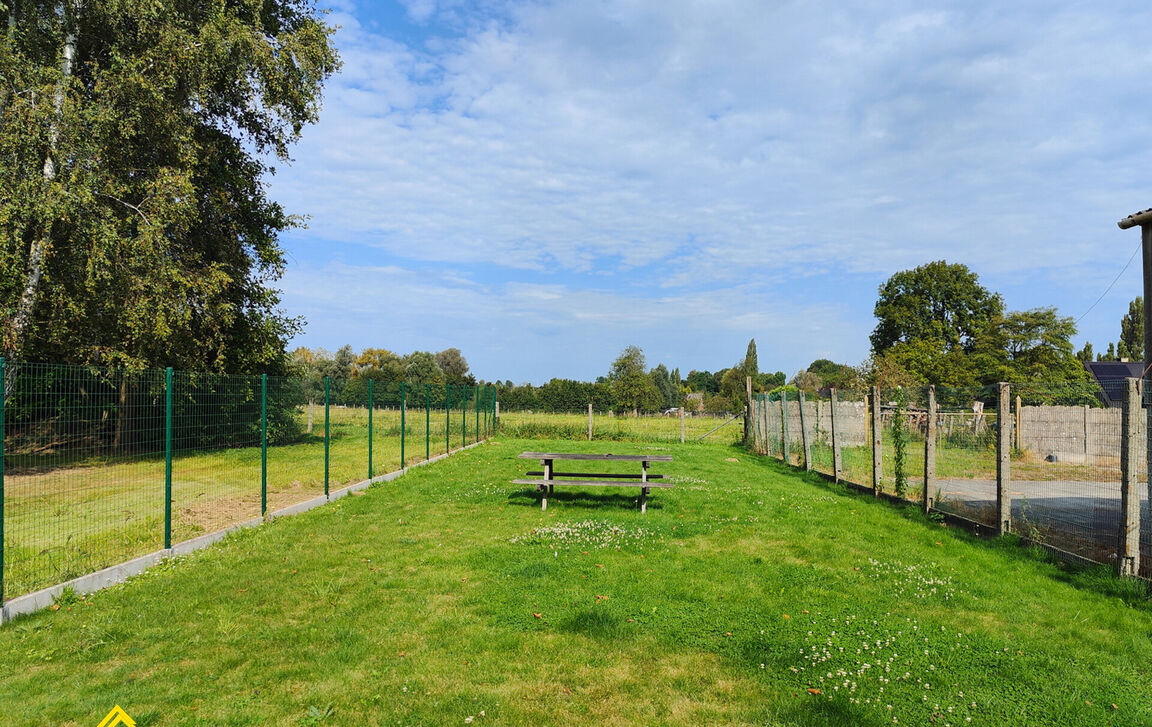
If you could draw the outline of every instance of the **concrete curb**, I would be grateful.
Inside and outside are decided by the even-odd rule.
[[[228,534],[243,529],[257,527],[263,523],[262,518],[254,518],[202,536],[175,544],[170,549],[162,549],[92,573],[9,600],[0,607],[0,625],[7,624],[18,616],[32,613],[50,607],[66,588],[72,588],[79,594],[88,594],[122,582],[149,569],[170,557],[189,554],[210,546],[224,539]],[[375,484],[395,480],[413,468],[433,464],[459,452],[476,447],[489,441],[483,440],[408,466],[408,467],[353,484],[330,493],[328,497],[322,495],[269,513],[268,520],[299,514],[365,489]]]

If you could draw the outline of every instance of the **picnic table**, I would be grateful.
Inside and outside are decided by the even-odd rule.
[[[542,510],[546,510],[548,495],[553,492],[556,485],[639,487],[641,491],[640,505],[642,513],[646,512],[647,496],[651,487],[671,488],[673,483],[659,481],[664,479],[664,475],[648,473],[651,462],[672,462],[674,457],[667,455],[628,455],[568,453],[524,452],[518,458],[539,460],[543,466],[543,471],[528,471],[527,476],[531,479],[515,479],[514,484],[536,485],[536,490],[543,493],[541,504]],[[554,467],[555,460],[565,460],[587,462],[640,462],[640,473],[622,473],[557,472]],[[579,478],[575,479],[561,479],[557,478]]]

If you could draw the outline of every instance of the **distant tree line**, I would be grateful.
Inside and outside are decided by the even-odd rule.
[[[381,348],[367,348],[357,353],[348,344],[333,353],[321,348],[297,348],[290,353],[290,365],[293,375],[304,379],[305,395],[309,401],[323,401],[327,379],[329,401],[336,405],[365,406],[369,403],[369,381],[372,382],[372,401],[378,405],[391,405],[400,403],[401,383],[405,384],[406,400],[423,403],[426,392],[434,405],[442,405],[447,395],[446,385],[451,384],[456,391],[453,396],[454,402],[469,394],[462,389],[480,383],[470,372],[469,364],[459,349],[449,348],[438,352],[416,351],[403,355]]]

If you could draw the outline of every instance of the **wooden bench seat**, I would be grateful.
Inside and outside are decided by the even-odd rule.
[[[616,481],[594,480],[565,480],[561,481],[542,479],[517,479],[512,482],[518,484],[545,486],[565,485],[582,486],[606,486],[629,487],[658,488],[671,488],[675,485],[666,482]]]

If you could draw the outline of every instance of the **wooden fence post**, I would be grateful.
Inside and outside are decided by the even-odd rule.
[[[680,416],[680,443],[683,444],[685,443],[685,407],[681,405],[679,414]]]
[[[839,439],[837,424],[837,410],[838,396],[836,388],[831,388],[831,395],[830,423],[831,429],[833,456],[833,475],[835,483],[839,483],[842,477],[842,468],[841,445]]]
[[[935,504],[933,494],[935,490],[936,470],[936,428],[937,408],[935,387],[931,384],[928,388],[924,470],[922,503],[924,512],[927,514]]]
[[[808,433],[808,429],[804,410],[805,404],[805,396],[802,390],[798,392],[798,396],[802,445],[803,449],[804,467],[806,471],[811,471],[812,467],[811,458],[811,442]]]
[[[871,414],[873,494],[878,496],[882,490],[882,454],[880,389],[873,386],[871,400]]]
[[[587,435],[588,441],[592,441],[593,437],[593,404],[589,401],[588,408],[588,422]]]
[[[1011,439],[1012,420],[1010,410],[1010,384],[1000,382],[997,404],[997,434],[996,441],[997,463],[997,531],[1000,536],[1011,531],[1011,498],[1009,490],[1011,480],[1010,469]]]
[[[1137,433],[1142,402],[1140,383],[1139,379],[1127,378],[1126,383],[1126,394],[1123,406],[1121,440],[1121,505],[1118,538],[1118,572],[1121,577],[1135,577],[1140,571],[1140,510],[1139,473],[1137,463]]]

